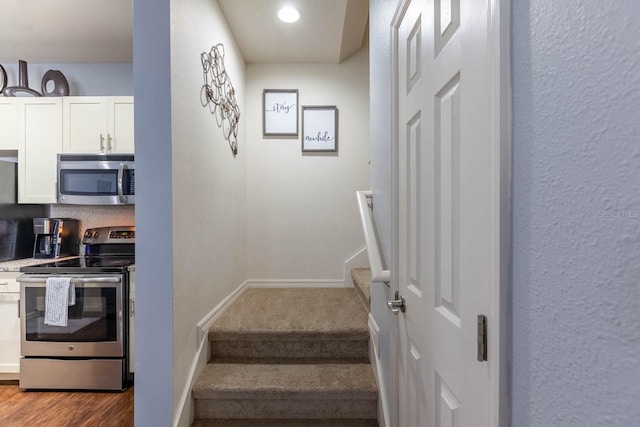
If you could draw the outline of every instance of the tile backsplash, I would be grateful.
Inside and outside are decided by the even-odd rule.
[[[113,206],[98,206],[76,205],[57,205],[49,205],[46,210],[48,217],[59,218],[71,218],[79,220],[80,233],[82,233],[88,228],[107,226],[126,225],[135,225],[135,205]],[[80,248],[81,253],[85,250],[82,244]]]

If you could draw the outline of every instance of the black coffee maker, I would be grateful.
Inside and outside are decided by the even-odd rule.
[[[78,220],[65,218],[33,218],[33,225],[35,237],[33,256],[35,258],[57,258],[63,256],[79,255],[79,225]]]

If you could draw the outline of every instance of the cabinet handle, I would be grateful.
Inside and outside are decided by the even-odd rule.
[[[22,317],[20,315],[20,299],[18,299],[17,302],[18,314],[18,318]]]
[[[9,284],[9,282],[0,282],[0,286],[4,286]]]
[[[112,149],[112,138],[110,134],[108,132],[107,134],[107,152],[110,153],[111,153]]]
[[[100,152],[103,153],[104,153],[104,137],[102,133],[100,133]]]

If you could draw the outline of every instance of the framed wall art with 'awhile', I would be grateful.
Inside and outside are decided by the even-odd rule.
[[[302,152],[337,152],[338,148],[338,110],[336,106],[302,106]]]

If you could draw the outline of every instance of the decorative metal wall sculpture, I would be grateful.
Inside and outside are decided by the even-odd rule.
[[[225,138],[228,142],[234,156],[238,153],[237,143],[238,125],[240,115],[240,111],[235,98],[235,90],[226,72],[224,61],[225,52],[223,44],[217,44],[208,52],[202,52],[201,57],[204,78],[204,82],[201,93],[201,102],[204,107],[208,106],[211,113],[215,116],[218,126],[223,128],[223,133]]]

